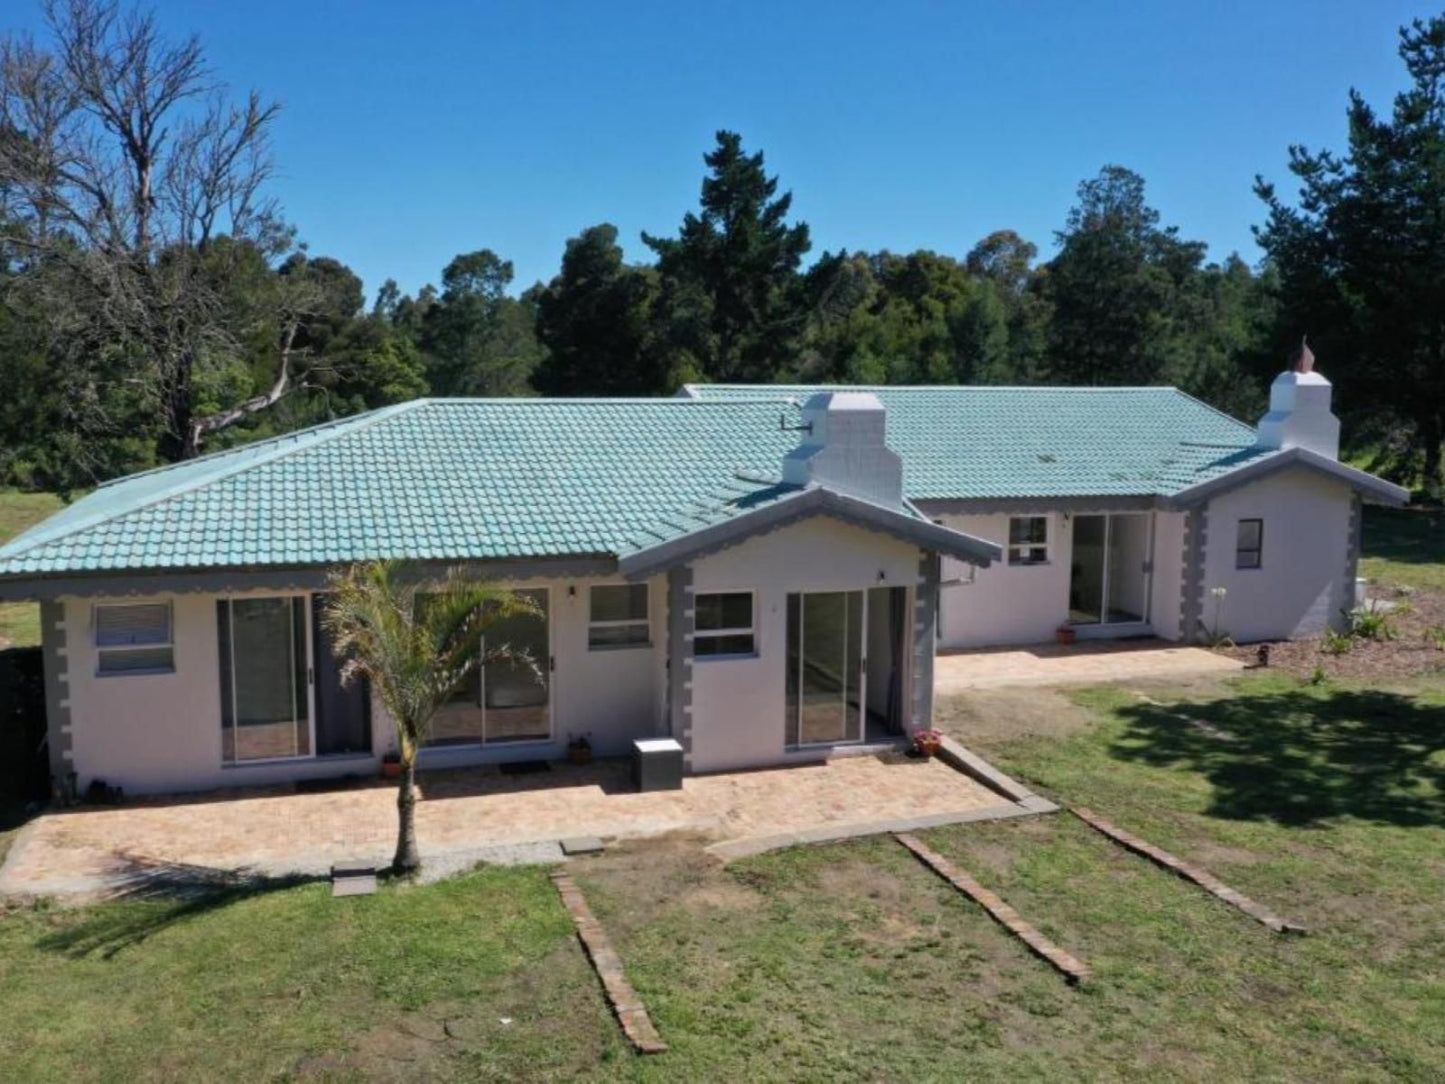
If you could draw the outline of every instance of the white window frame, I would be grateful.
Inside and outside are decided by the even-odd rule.
[[[588,586],[588,651],[606,651],[648,649],[652,648],[651,602],[650,584],[644,583],[638,584],[632,583],[592,584]],[[631,590],[642,587],[645,601],[643,617],[617,620],[594,620],[593,615],[593,592],[599,589],[618,589]],[[617,628],[631,628],[641,626],[646,634],[645,639],[634,641],[593,643],[592,629]]]
[[[1007,563],[1009,567],[1039,567],[1051,563],[1052,531],[1051,515],[1047,514],[1009,515],[1005,544],[1007,551]],[[1016,544],[1012,542],[1012,523],[1022,520],[1042,520],[1044,524],[1044,539],[1043,543],[1031,542]],[[1028,552],[1040,548],[1044,549],[1044,558],[1039,561],[1025,559],[1015,560],[1016,556],[1025,558]]]
[[[705,662],[721,660],[755,658],[759,656],[757,605],[757,592],[753,589],[710,589],[703,591],[695,591],[692,600],[693,616],[693,649],[692,654],[694,661]],[[712,595],[748,595],[750,602],[750,624],[745,627],[733,627],[703,630],[698,629],[696,619],[699,598]],[[748,635],[752,641],[751,651],[709,654],[703,655],[697,651],[698,640]]]
[[[105,678],[175,673],[175,639],[173,602],[168,600],[164,602],[115,602],[95,604],[92,609],[92,639],[96,652],[96,676]],[[100,644],[100,615],[102,610],[132,608],[137,606],[164,607],[166,614],[166,640],[141,643],[106,645]],[[125,669],[105,669],[105,661],[108,656],[144,651],[156,651],[164,648],[170,652],[170,661],[168,665]]]

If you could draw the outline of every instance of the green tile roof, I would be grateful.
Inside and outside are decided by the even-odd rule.
[[[788,492],[777,483],[781,457],[798,439],[779,424],[813,388],[695,388],[696,400],[420,400],[117,481],[100,489],[0,548],[0,577],[95,571],[327,564],[367,558],[472,559],[625,554],[749,510]],[[1172,389],[876,388],[888,408],[888,441],[905,461],[905,491],[911,499],[1170,494],[1252,459],[1253,430]]]
[[[702,401],[743,402],[765,398],[800,403],[814,392],[832,390],[871,391],[887,408],[887,442],[903,458],[906,495],[913,500],[1143,495],[1169,495],[1267,453],[1254,450],[1255,429],[1173,388],[928,387],[760,386],[689,385],[686,392]]]

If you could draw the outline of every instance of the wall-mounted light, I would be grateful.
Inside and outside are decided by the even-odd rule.
[[[568,585],[568,593],[569,597],[576,597],[576,585]]]

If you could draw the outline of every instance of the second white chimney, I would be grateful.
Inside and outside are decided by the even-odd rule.
[[[800,443],[783,458],[783,481],[797,485],[819,485],[886,506],[898,506],[902,500],[902,462],[885,443],[885,408],[876,395],[866,392],[822,392],[812,395],[801,408],[805,430]]]
[[[1258,423],[1257,447],[1274,449],[1304,448],[1331,459],[1338,459],[1340,432],[1340,421],[1331,411],[1332,385],[1323,375],[1313,371],[1314,357],[1307,344],[1302,343],[1289,369],[1279,374],[1271,385],[1269,410]]]

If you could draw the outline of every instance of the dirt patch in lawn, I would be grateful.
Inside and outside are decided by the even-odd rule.
[[[1352,639],[1348,651],[1338,654],[1327,651],[1325,638],[1311,638],[1270,643],[1270,667],[1304,679],[1316,676],[1317,669],[1327,679],[1370,684],[1385,684],[1445,669],[1445,652],[1428,634],[1432,629],[1445,636],[1445,591],[1421,589],[1398,595],[1377,588],[1372,595],[1393,605],[1385,616],[1393,639]],[[1247,663],[1256,660],[1258,644],[1223,649]]]
[[[1093,713],[1075,703],[1062,693],[1051,689],[1030,687],[971,690],[939,698],[935,706],[935,725],[955,736],[966,745],[992,746],[1030,736],[1061,737],[1085,728],[1094,721]]]

